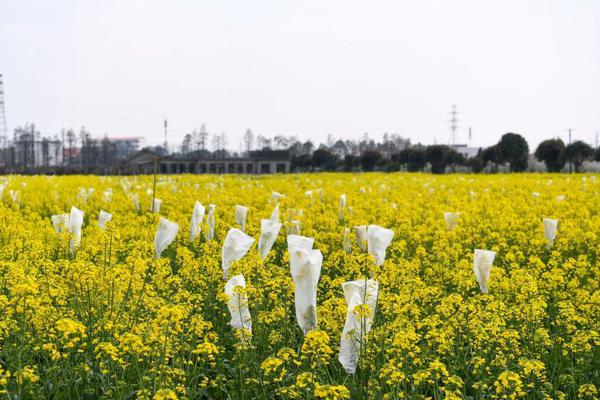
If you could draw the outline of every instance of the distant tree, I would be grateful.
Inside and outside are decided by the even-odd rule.
[[[564,166],[566,161],[565,158],[565,143],[560,139],[549,139],[540,143],[537,148],[534,155],[540,161],[544,162],[549,172],[560,172]]]
[[[184,136],[181,147],[181,152],[184,154],[186,154],[190,152],[191,150],[192,136],[193,135],[188,133]]]
[[[402,150],[398,153],[392,155],[391,160],[405,166],[409,172],[413,172],[422,171],[425,166],[426,162],[425,155],[425,149],[416,146],[414,147],[409,147]]]
[[[495,164],[499,162],[499,159],[496,145],[485,148],[481,153],[481,157],[484,164],[492,163]]]
[[[597,149],[596,147],[594,158],[595,161],[600,161],[600,147],[598,147]]]
[[[302,153],[307,154],[312,154],[312,153],[314,150],[314,144],[310,141],[308,141],[302,144]]]
[[[331,152],[325,148],[321,148],[314,151],[312,155],[312,166],[316,168],[320,168],[322,170],[333,171],[336,167],[337,161],[337,157]]]
[[[300,154],[293,156],[291,160],[291,169],[294,170],[306,171],[310,169],[312,160],[311,156],[308,154]]]
[[[247,129],[244,135],[243,139],[244,145],[244,149],[246,152],[250,152],[253,148],[254,144],[254,135],[251,129]]]
[[[360,166],[360,158],[351,154],[347,154],[344,158],[343,164],[344,170],[349,172],[352,171]]]
[[[480,173],[483,169],[484,167],[484,163],[483,159],[479,156],[475,156],[470,158],[466,160],[466,165],[470,168],[471,168],[472,172],[476,173]]]
[[[505,133],[496,146],[498,159],[501,162],[509,162],[510,170],[514,172],[521,172],[527,169],[529,153],[529,148],[526,140],[521,135],[514,133]]]
[[[373,170],[378,161],[382,158],[382,154],[378,151],[374,150],[367,150],[361,155],[360,159],[361,165],[363,170],[368,172]]]
[[[594,152],[593,148],[584,142],[580,141],[576,141],[566,146],[565,153],[567,161],[572,163],[575,168],[575,172],[580,172],[581,166],[584,161],[589,160],[594,156]]]
[[[431,145],[426,147],[425,152],[425,159],[431,166],[431,172],[437,174],[441,174],[445,172],[445,169],[448,164],[448,157],[450,153],[450,148],[446,145]]]

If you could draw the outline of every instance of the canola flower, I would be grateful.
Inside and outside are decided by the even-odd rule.
[[[0,396],[19,399],[128,398],[151,399],[359,399],[363,398],[404,399],[596,399],[600,394],[600,184],[586,175],[549,175],[462,175],[376,174],[321,174],[249,177],[235,176],[159,176],[153,191],[153,177],[11,176],[0,178],[0,244]]]

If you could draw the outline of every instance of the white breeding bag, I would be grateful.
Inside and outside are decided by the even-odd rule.
[[[273,210],[271,214],[270,219],[271,220],[274,222],[279,222],[279,204],[277,204]]]
[[[103,198],[104,202],[111,202],[112,200],[113,192],[111,188],[109,188],[103,192]]]
[[[290,257],[290,266],[291,274],[295,284],[295,304],[296,316],[298,323],[304,334],[317,328],[316,300],[317,294],[317,286],[320,276],[323,258],[322,253],[318,250],[313,250],[312,245],[315,239],[292,235],[288,237],[288,249]]]
[[[224,291],[228,298],[227,304],[231,317],[230,325],[236,329],[247,329],[251,334],[252,328],[251,317],[248,306],[248,299],[244,289],[245,289],[246,285],[244,277],[242,274],[232,277],[225,285]]]
[[[447,229],[449,230],[453,230],[457,225],[458,227],[458,220],[460,216],[460,212],[444,212],[444,217],[446,224]]]
[[[277,204],[280,198],[286,197],[285,196],[278,192],[273,191],[271,194],[270,203],[273,204]]]
[[[554,243],[554,239],[555,241],[557,231],[558,221],[559,220],[555,219],[544,218],[543,220],[544,232],[544,236],[546,240],[548,240],[549,244],[548,247],[551,247]]]
[[[494,251],[475,249],[474,252],[474,271],[475,277],[481,289],[482,293],[488,293],[488,283],[490,276],[491,268],[496,254]]]
[[[360,250],[363,252],[367,252],[367,227],[366,225],[362,225],[360,226],[356,226],[354,227],[356,236],[356,240]]]
[[[344,210],[346,207],[346,194],[342,194],[340,195],[339,204],[339,221],[343,221],[344,219]]]
[[[139,203],[139,198],[137,193],[136,193],[131,196],[131,199],[135,210],[138,211],[140,210]]]
[[[70,251],[73,252],[75,248],[79,245],[81,238],[81,229],[83,221],[84,212],[76,207],[72,207],[70,212],[69,219],[69,232],[75,236],[70,240]]]
[[[246,254],[254,242],[255,239],[247,235],[242,231],[236,228],[231,228],[227,234],[222,247],[222,266],[224,279],[228,279],[228,274],[231,263],[240,259]]]
[[[209,209],[207,217],[207,223],[208,229],[206,233],[206,240],[210,240],[214,239],[215,233],[216,218],[215,213],[216,206],[213,204],[209,204]]]
[[[343,236],[343,239],[342,246],[344,250],[347,254],[351,253],[352,246],[350,236],[350,230],[349,228],[345,228]]]
[[[100,210],[98,218],[98,224],[99,228],[104,229],[107,222],[109,222],[112,218],[113,217],[111,213],[106,212],[102,210]]]
[[[270,219],[261,219],[261,233],[258,244],[258,249],[264,261],[267,256],[273,245],[279,233],[282,224],[274,221]]]
[[[370,279],[366,280],[349,281],[342,284],[344,295],[348,308],[345,324],[342,332],[340,344],[340,350],[338,359],[348,374],[354,374],[360,357],[360,350],[366,343],[366,339],[370,331],[375,313],[378,293],[378,281]],[[360,317],[355,312],[355,308],[360,305],[367,305],[369,309],[367,315]]]
[[[58,234],[59,234],[64,231],[69,229],[69,214],[60,214],[56,215],[52,215],[51,218],[52,223],[55,230]]]
[[[152,202],[151,211],[154,213],[159,213],[161,208],[162,200],[155,198],[154,198]]]
[[[154,241],[155,249],[155,257],[159,258],[164,250],[172,243],[178,233],[179,225],[166,219],[161,217],[159,221],[159,225],[155,235]]]
[[[245,227],[248,210],[248,208],[244,206],[238,205],[236,205],[235,212],[235,222],[239,225],[240,225],[242,231],[245,231]]]
[[[390,230],[377,225],[369,225],[367,229],[367,236],[368,252],[375,257],[375,263],[380,266],[384,263],[386,254],[386,250],[394,236],[394,232]]]
[[[201,224],[203,220],[205,212],[205,207],[200,203],[196,200],[194,207],[191,218],[190,227],[190,242],[193,242],[197,238],[201,231]]]

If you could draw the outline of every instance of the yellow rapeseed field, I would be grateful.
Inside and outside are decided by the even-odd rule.
[[[159,176],[155,185],[152,177],[36,176],[3,178],[0,215],[0,397],[10,399],[273,399],[522,399],[597,399],[600,395],[600,179],[587,175],[445,175],[397,174],[320,174],[265,176]]]

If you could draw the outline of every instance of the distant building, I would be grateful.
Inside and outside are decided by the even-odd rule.
[[[54,140],[46,138],[40,139],[28,135],[19,137],[17,141],[13,142],[13,150],[12,161],[15,166],[24,167],[39,167],[58,166],[63,164],[63,156],[62,143],[58,140]]]
[[[143,144],[145,140],[143,137],[107,137],[108,141],[115,146],[115,155],[116,159],[125,159],[130,156],[139,151]]]
[[[247,157],[241,158],[210,158],[179,154],[163,157],[156,153],[149,150],[142,150],[125,161],[122,172],[137,173],[145,173],[149,174],[154,172],[155,166],[159,174],[182,173],[201,174],[205,173],[220,174],[258,174],[289,173],[291,164],[289,151],[275,151],[271,150],[251,151]]]
[[[455,144],[450,146],[453,149],[464,156],[466,158],[470,158],[474,157],[478,155],[481,149],[480,147],[471,147],[465,144]]]

